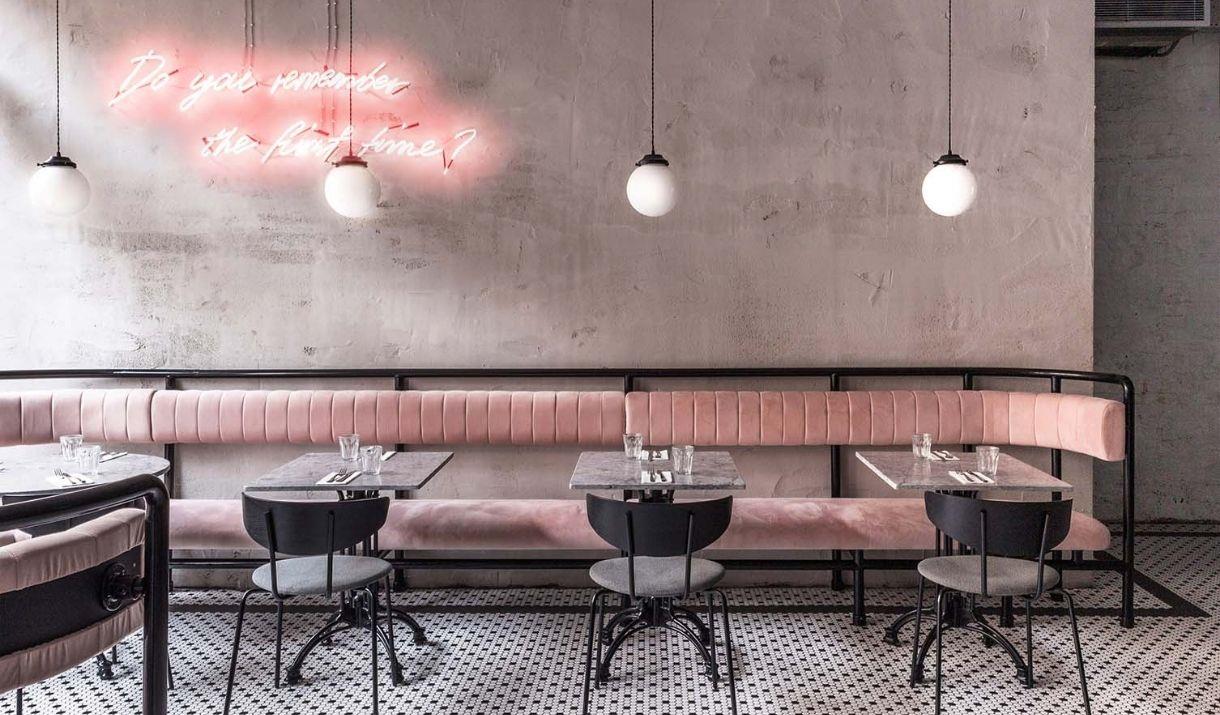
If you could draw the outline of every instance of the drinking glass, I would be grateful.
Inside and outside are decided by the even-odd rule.
[[[997,473],[1000,454],[999,448],[995,446],[978,446],[976,450],[978,461],[978,470],[990,477],[994,477]]]
[[[623,437],[624,448],[626,456],[630,459],[641,459],[643,446],[644,442],[643,435],[638,433],[626,433]]]
[[[693,467],[693,459],[695,448],[691,445],[673,445],[671,448],[671,459],[674,472],[686,475],[691,475]]]
[[[925,433],[912,435],[912,448],[915,459],[931,459],[932,435]]]
[[[102,450],[101,445],[95,444],[83,444],[76,449],[77,462],[82,472],[89,475],[94,476],[98,475],[101,454]]]
[[[79,434],[72,434],[60,436],[61,453],[63,461],[71,464],[77,462],[77,452],[83,443],[83,435]]]
[[[382,465],[383,447],[379,445],[372,445],[360,448],[359,452],[360,456],[360,468],[365,474],[374,475],[379,475],[381,471]]]
[[[357,461],[359,457],[359,452],[360,440],[357,434],[341,435],[338,440],[339,444],[341,458],[345,461]]]

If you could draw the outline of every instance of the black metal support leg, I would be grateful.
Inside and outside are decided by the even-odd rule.
[[[718,690],[720,677],[718,673],[715,633],[715,620],[714,597],[710,592],[705,595],[705,602],[708,621],[708,645],[713,668],[712,672],[713,688]]]
[[[733,658],[733,651],[728,601],[723,591],[716,591],[720,598],[722,609],[722,618],[725,641],[726,669],[730,695],[731,715],[737,715],[737,699]],[[713,616],[709,612],[709,619]]]
[[[394,617],[387,617],[386,622],[386,629],[388,636],[387,651],[390,655],[389,661],[391,665],[392,685],[397,686],[404,682],[404,677],[401,671],[396,649],[394,634]],[[391,579],[388,575],[385,581],[385,605],[387,614],[393,614],[393,608],[391,598],[392,587]]]
[[[282,639],[283,629],[284,603],[283,599],[276,599],[276,623],[275,646],[274,677],[274,685],[276,689],[280,688],[281,684]]]
[[[1070,592],[1061,590],[1067,599],[1069,616],[1075,650],[1078,673],[1086,715],[1091,715],[1091,705],[1087,687],[1087,683],[1075,609],[1074,604],[1074,598]]]
[[[582,715],[588,715],[591,682],[594,678],[593,671],[593,652],[595,636],[598,630],[599,604],[606,591],[598,590],[591,601],[588,623],[588,629],[586,641],[585,666],[582,695],[582,706],[581,711]],[[600,668],[600,645],[599,647],[599,670]]]
[[[865,611],[864,556],[863,551],[857,550],[852,554],[855,566],[853,573],[853,597],[852,622],[854,626],[863,627],[867,622]]]
[[[377,624],[378,603],[372,587],[367,587],[363,590],[367,614],[368,612],[371,649],[372,691],[372,706],[373,715],[379,715],[379,686],[377,644],[381,633]]]
[[[15,698],[15,715],[23,715],[23,689],[16,689]]]
[[[1001,600],[1001,610],[999,623],[1001,627],[1010,628],[1014,626],[1013,597],[1003,597]]]
[[[941,711],[942,671],[942,636],[945,617],[944,604],[945,591],[938,588],[936,603],[935,645],[936,649],[935,674],[935,715],[940,715]]]
[[[223,711],[224,715],[228,715],[230,708],[241,635],[245,611],[248,599],[256,591],[252,589],[245,592],[242,597],[239,606],[231,656]]]
[[[922,680],[922,673],[917,674],[917,667],[919,664],[919,657],[921,634],[921,627],[922,615],[924,607],[924,591],[925,581],[922,576],[919,579],[917,608],[915,610],[915,631],[912,642],[912,650],[911,669],[909,677],[909,684],[913,687]]]
[[[1026,672],[1025,683],[1028,688],[1034,686],[1034,665],[1032,643],[1032,599],[1028,598],[1025,601],[1025,624],[1026,646]]]

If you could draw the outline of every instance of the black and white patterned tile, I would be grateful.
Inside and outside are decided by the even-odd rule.
[[[382,713],[546,715],[579,712],[587,605],[591,590],[530,588],[416,590],[396,595],[396,603],[416,613],[433,642],[416,647],[400,629],[398,651],[408,676],[405,684],[391,688],[383,666]],[[908,687],[909,630],[900,649],[883,643],[880,636],[891,615],[874,612],[867,627],[853,627],[846,612],[850,595],[821,588],[752,588],[731,590],[740,712],[758,714],[931,712],[932,686]],[[1141,590],[1136,605],[1149,611],[1132,630],[1122,629],[1112,614],[1082,617],[1081,628],[1095,713],[1132,715],[1220,712],[1220,617],[1167,615],[1166,603]],[[1067,617],[1048,613],[1035,617],[1036,687],[1023,687],[1000,648],[984,648],[976,637],[957,632],[945,641],[945,712],[1082,713]],[[272,689],[274,615],[263,607],[247,615],[233,713],[369,713],[369,641],[352,631],[310,656],[301,685]],[[713,691],[690,647],[675,636],[649,633],[627,643],[614,663],[615,681],[594,694],[592,711],[601,714],[728,713],[727,688]],[[170,693],[172,714],[212,715],[221,711],[238,594],[229,590],[175,592],[171,629],[175,690]],[[93,665],[84,665],[26,691],[25,706],[30,715],[128,715],[138,710],[140,689],[138,636],[121,645],[116,681],[99,681]],[[1141,571],[1211,615],[1220,612],[1220,540],[1213,530],[1159,537],[1153,528],[1138,540]],[[286,661],[325,618],[320,601],[288,614],[285,620]],[[1078,590],[1079,603],[1088,609],[1116,604],[1115,577],[1104,576],[1097,587]],[[895,611],[914,603],[914,590],[876,588],[869,591],[869,606]],[[13,694],[0,696],[0,713],[13,713]],[[1020,627],[1006,631],[1018,643],[1024,634]]]

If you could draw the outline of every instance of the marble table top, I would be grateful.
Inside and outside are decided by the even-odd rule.
[[[41,496],[112,482],[139,475],[150,474],[158,477],[167,474],[171,463],[159,456],[132,453],[99,463],[98,476],[86,475],[96,480],[92,485],[61,487],[50,482],[57,468],[72,474],[83,474],[75,464],[65,463],[59,455],[15,458],[0,456],[0,496]]]
[[[350,472],[359,469],[359,462],[344,462],[336,452],[307,453],[267,473],[245,488],[249,491],[414,491],[420,489],[452,459],[454,452],[427,452],[401,451],[384,461],[379,475],[362,474],[353,481],[343,484],[318,484],[319,480],[332,472],[346,470]]]
[[[960,459],[956,461],[937,461],[916,459],[910,450],[900,451],[860,451],[855,454],[859,460],[893,489],[931,491],[992,491],[1011,490],[1020,491],[1071,492],[1074,486],[1002,452],[993,484],[963,484],[949,474],[950,471],[971,471],[977,469],[977,456],[973,453],[949,452]]]
[[[663,470],[673,472],[670,460],[642,461],[628,458],[623,451],[612,451],[581,452],[570,482],[570,488],[582,490],[601,490],[605,489],[638,491],[643,490],[740,490],[745,488],[745,483],[738,471],[730,454],[724,451],[695,451],[691,475],[672,474],[672,481],[661,484],[646,484],[641,477],[641,472],[647,470]]]

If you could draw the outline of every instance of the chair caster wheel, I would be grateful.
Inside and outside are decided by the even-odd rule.
[[[289,686],[299,685],[302,681],[302,677],[300,671],[288,670],[284,679],[284,683]]]
[[[413,639],[413,643],[416,645],[428,645],[429,641],[425,633],[421,631],[414,634]]]

